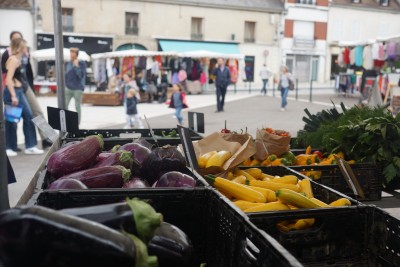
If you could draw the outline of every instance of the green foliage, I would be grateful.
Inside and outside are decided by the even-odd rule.
[[[309,144],[313,147],[323,148],[329,152],[343,151],[349,158],[354,159],[358,162],[373,162],[383,167],[383,171],[386,184],[400,175],[400,114],[394,118],[388,110],[381,108],[362,107],[364,108],[354,107],[348,110],[344,110],[336,119],[331,118],[327,120],[322,121],[314,131],[303,131],[299,138],[304,144]]]

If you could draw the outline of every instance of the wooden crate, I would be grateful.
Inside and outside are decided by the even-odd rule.
[[[82,103],[95,105],[102,106],[118,106],[122,104],[119,95],[106,92],[96,92],[92,93],[83,93],[82,102]]]

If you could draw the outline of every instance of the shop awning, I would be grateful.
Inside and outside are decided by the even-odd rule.
[[[55,48],[51,48],[47,49],[43,49],[37,50],[31,53],[31,57],[38,61],[56,60],[55,59],[56,55],[55,52]],[[78,59],[81,60],[86,61],[90,61],[90,56],[84,51],[80,50],[79,53]],[[70,59],[70,51],[68,48],[64,48],[63,51],[64,61],[69,61]]]
[[[229,54],[236,55],[240,54],[237,44],[233,43],[227,43],[205,42],[188,41],[166,40],[159,40],[160,47],[164,51],[175,51],[179,53],[191,52],[196,51],[205,51],[218,54]]]
[[[155,56],[175,56],[177,52],[171,51],[167,52],[161,51],[137,50],[139,49],[130,49],[128,50],[116,51],[103,53],[93,54],[91,55],[92,59],[109,58],[115,58],[132,57],[144,56],[148,57]]]

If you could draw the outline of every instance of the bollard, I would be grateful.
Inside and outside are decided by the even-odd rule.
[[[251,94],[251,82],[249,82],[249,94]]]
[[[234,92],[236,95],[237,91],[237,87],[235,82],[234,84]]]
[[[275,97],[275,82],[273,82],[273,97]]]
[[[313,82],[314,81],[310,80],[310,93],[309,102],[312,102],[312,90],[313,84],[312,86]]]
[[[298,80],[296,77],[296,86],[295,91],[296,89],[295,95],[295,99],[298,100]]]

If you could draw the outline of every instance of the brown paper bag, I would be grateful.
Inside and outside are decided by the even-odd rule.
[[[231,158],[226,161],[222,167],[212,167],[205,169],[199,170],[202,175],[211,173],[215,174],[232,168],[238,165],[246,159],[254,155],[256,148],[252,139],[250,135],[247,140],[247,141],[242,144],[238,143],[240,142],[227,141],[216,132],[198,141],[193,141],[193,144],[196,155],[197,158],[206,153],[215,150],[219,151],[223,150],[230,151],[232,155]]]
[[[290,150],[290,142],[291,138],[289,134],[289,136],[280,136],[273,134],[268,133],[266,130],[262,129],[257,131],[255,144],[256,144],[256,152],[254,156],[257,160],[261,162],[265,160],[269,155],[275,155],[279,157]],[[264,149],[264,144],[268,151],[268,152]]]

